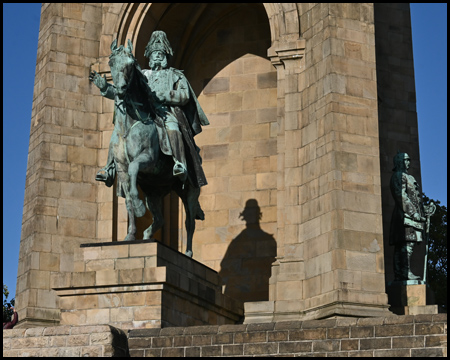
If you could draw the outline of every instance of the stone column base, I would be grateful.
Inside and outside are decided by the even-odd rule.
[[[392,313],[388,310],[388,306],[380,305],[344,302],[336,302],[303,311],[286,309],[282,312],[283,302],[271,301],[262,301],[260,302],[248,302],[244,303],[245,311],[245,324],[254,323],[263,323],[279,321],[299,321],[349,317],[381,317],[392,316]],[[299,304],[303,301],[298,301]]]
[[[235,324],[243,317],[243,304],[222,294],[220,277],[217,272],[194,260],[158,242],[140,241],[120,242],[82,245],[81,249],[75,253],[75,266],[79,272],[56,275],[52,280],[52,286],[60,298],[61,318],[61,325],[86,325],[107,324],[124,329],[151,328],[182,326]]]
[[[266,323],[273,322],[275,302],[273,301],[260,301],[256,302],[244,302],[244,309],[245,317],[244,324],[257,323]]]
[[[403,310],[405,315],[409,315],[430,314],[438,314],[438,305],[427,305],[423,306],[405,306]]]

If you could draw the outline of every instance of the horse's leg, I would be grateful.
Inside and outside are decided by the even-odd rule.
[[[134,209],[130,195],[129,190],[129,178],[128,173],[124,170],[122,166],[118,165],[118,169],[117,173],[119,177],[125,196],[125,202],[129,219],[128,231],[125,241],[131,241],[136,239],[135,235],[136,231],[135,218]]]
[[[110,141],[108,152],[108,156],[106,166],[99,170],[96,175],[96,180],[105,182],[106,186],[111,187],[114,182],[116,174],[116,168],[114,160],[114,148],[118,143],[118,137],[116,128],[114,128]]]
[[[151,239],[158,230],[161,229],[164,224],[164,219],[162,211],[162,204],[163,194],[156,192],[152,192],[148,194],[147,193],[145,198],[147,207],[153,216],[153,221],[151,225],[144,231],[144,239]]]
[[[144,216],[146,209],[143,201],[139,199],[138,195],[137,182],[137,176],[139,171],[148,166],[151,162],[151,155],[147,152],[143,152],[132,161],[129,165],[128,170],[128,174],[130,178],[130,194],[133,205],[134,206],[135,214],[138,218]]]
[[[134,211],[134,207],[133,207],[131,198],[128,196],[126,200],[126,206],[129,218],[129,222],[128,231],[126,238],[123,240],[127,241],[131,241],[136,240],[136,235],[135,237],[136,231],[135,218]]]
[[[204,216],[203,212],[198,201],[198,198],[200,194],[200,189],[191,186],[187,184],[183,193],[181,197],[183,201],[185,209],[186,215],[186,219],[185,223],[187,234],[187,245],[185,255],[191,257],[193,256],[192,245],[193,236],[195,229],[195,222],[196,218],[203,220]]]
[[[189,207],[185,205],[186,215],[186,219],[185,223],[187,234],[187,243],[185,255],[186,255],[191,258],[193,257],[192,244],[193,234],[195,230],[195,218],[192,214],[192,212],[187,208]]]

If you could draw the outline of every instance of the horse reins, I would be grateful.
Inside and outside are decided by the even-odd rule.
[[[120,134],[125,141],[127,137],[132,128],[140,122],[145,123],[141,116],[140,116],[139,112],[136,107],[135,104],[143,106],[141,105],[143,104],[136,102],[136,103],[132,101],[132,100],[128,98],[128,99],[132,106],[139,120],[134,123],[128,130],[126,130],[124,134]],[[123,142],[124,145],[124,149],[125,155],[129,165],[131,162],[129,158],[126,146],[126,141]],[[125,116],[127,115],[125,99],[124,99],[123,103]],[[145,119],[148,120],[148,119],[149,118]]]

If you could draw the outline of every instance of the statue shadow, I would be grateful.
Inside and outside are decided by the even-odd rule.
[[[260,221],[262,214],[256,200],[252,198],[246,202],[244,210],[240,213],[240,217],[246,222],[246,228],[235,238],[231,242],[221,263],[221,269],[219,273],[222,279],[222,284],[224,287],[224,294],[243,302],[254,301],[265,301],[269,300],[269,279],[271,275],[271,265],[275,260],[277,253],[277,246],[276,241],[272,235],[263,231],[260,226]]]

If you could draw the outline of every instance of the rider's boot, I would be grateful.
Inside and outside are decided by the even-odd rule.
[[[394,280],[397,281],[405,280],[407,277],[407,275],[404,276],[403,271],[404,267],[404,257],[401,250],[401,247],[397,245],[394,250],[394,263],[393,261],[394,269],[394,273],[395,277]]]
[[[173,175],[178,178],[184,183],[187,177],[187,171],[185,151],[181,133],[177,131],[173,130],[169,130],[167,131],[172,150],[173,158],[175,164],[173,170]]]

